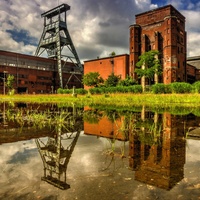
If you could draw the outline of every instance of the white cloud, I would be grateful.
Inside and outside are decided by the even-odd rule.
[[[199,56],[200,54],[200,36],[199,32],[191,32],[191,33],[189,32],[187,36],[188,45],[187,50],[188,48],[188,53],[187,51],[188,55],[187,55],[188,57],[195,56]]]
[[[199,56],[200,54],[200,27],[196,25],[200,18],[200,12],[193,10],[184,10],[180,12],[186,17],[186,22],[187,40],[187,51],[188,57],[195,56]]]
[[[142,12],[157,8],[158,4],[151,4],[151,0],[129,0],[123,1],[115,0],[111,1],[105,0],[98,1],[90,0],[84,0],[84,4],[82,0],[67,0],[71,8],[67,13],[67,21],[68,29],[80,58],[82,61],[95,58],[98,56],[107,56],[110,52],[114,51],[118,54],[124,53],[128,53],[129,49],[128,39],[129,41],[129,25],[134,24],[135,15]],[[11,0],[7,1],[0,1],[0,49],[19,52],[23,53],[34,54],[38,42],[41,36],[43,29],[43,19],[41,18],[41,14],[46,11],[53,8],[59,4],[66,3],[66,0],[54,1],[50,1],[34,0],[30,1],[22,0]],[[188,36],[188,50],[189,56],[199,52],[198,47],[200,44],[196,37],[196,41],[190,37],[192,37],[200,32],[197,28],[196,23],[200,16],[199,12],[197,11],[200,6],[200,3],[195,4],[189,1],[185,2],[186,1],[173,1],[171,0],[167,2],[175,6],[178,9],[182,9],[181,11],[186,17],[186,25]],[[30,40],[30,44],[23,40],[19,41],[8,31],[18,31],[18,35],[22,30],[25,31],[28,40]],[[194,49],[194,44],[196,44]]]

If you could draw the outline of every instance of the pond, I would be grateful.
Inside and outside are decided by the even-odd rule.
[[[41,199],[56,199],[71,200],[75,199],[88,200],[119,200],[123,199],[138,200],[150,199],[173,200],[177,199],[184,200],[193,200],[200,199],[200,138],[199,129],[200,117],[191,113],[185,115],[176,113],[153,111],[149,108],[142,107],[132,110],[101,109],[85,107],[81,108],[74,105],[70,107],[54,104],[1,103],[0,107],[1,111],[0,120],[0,199],[22,199],[26,200]]]

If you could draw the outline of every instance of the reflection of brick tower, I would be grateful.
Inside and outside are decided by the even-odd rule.
[[[156,144],[151,143],[151,144],[139,141],[139,137],[135,137],[130,140],[130,168],[136,171],[135,174],[135,179],[142,182],[162,188],[166,189],[170,189],[178,182],[183,179],[183,169],[185,161],[185,140],[182,139],[177,132],[176,125],[176,118],[174,118],[169,114],[164,113],[163,116],[163,129],[164,131],[160,133],[160,144],[156,143]],[[145,137],[152,133],[151,137],[156,134],[156,130],[149,130],[145,127],[145,133],[146,131]],[[155,136],[153,140],[155,142]],[[156,118],[156,123],[158,122]],[[146,140],[150,143],[148,138],[148,140]],[[155,128],[158,126],[154,126]]]
[[[78,55],[74,46],[71,38],[67,28],[66,13],[70,8],[70,6],[66,4],[63,4],[50,10],[42,14],[41,16],[44,17],[44,27],[42,35],[35,54],[39,56],[46,50],[47,53],[49,58],[53,58],[57,60],[57,64],[59,77],[60,81],[60,87],[63,88],[63,76],[62,78],[63,64],[66,68],[65,64],[62,63],[61,59],[68,61],[68,60],[73,62],[82,73],[83,70]],[[64,47],[67,47],[64,52]],[[69,70],[70,72],[71,68],[71,66]]]
[[[159,77],[159,82],[170,83],[176,81],[186,81],[186,42],[185,21],[185,17],[172,6],[168,5],[160,8],[143,13],[136,15],[136,24],[130,26],[130,72],[132,77],[137,78],[134,72],[137,63],[140,55],[145,52],[151,50],[159,50],[160,54],[159,58],[163,67],[163,77]]]

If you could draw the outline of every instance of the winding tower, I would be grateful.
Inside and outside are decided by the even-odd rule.
[[[58,72],[60,83],[60,87],[63,88],[63,75],[62,77],[63,67],[64,67],[66,62],[70,62],[74,63],[75,67],[79,69],[80,73],[82,73],[83,69],[77,53],[69,33],[67,27],[67,11],[70,10],[70,6],[67,4],[62,4],[40,15],[44,18],[44,25],[43,32],[40,39],[38,46],[35,53],[36,56],[40,56],[44,51],[46,51],[48,57],[57,60],[57,64]],[[70,71],[71,75],[69,79],[70,79],[74,72]]]

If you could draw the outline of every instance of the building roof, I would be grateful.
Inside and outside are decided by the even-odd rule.
[[[36,56],[25,54],[19,53],[8,51],[0,50],[0,55],[10,56],[12,57],[23,58],[33,60],[38,60],[47,62],[50,61],[48,62],[53,62],[53,59],[52,58],[48,58]]]
[[[140,13],[136,15],[135,15],[137,19],[137,15],[138,16],[146,14],[160,10],[164,9],[168,7],[169,7],[174,10],[178,13],[185,19],[185,17],[175,8],[170,4],[168,5],[154,9],[141,13]]]
[[[192,57],[188,57],[187,59],[187,63],[194,66],[198,69],[200,69],[200,56],[196,56]]]
[[[189,57],[188,56],[187,61],[191,61],[198,60],[200,61],[200,56],[192,56],[194,57]]]
[[[121,54],[119,55],[111,56],[100,58],[93,59],[84,61],[85,62],[96,61],[100,60],[109,59],[112,57],[112,58],[124,56],[129,56],[129,54]]]
[[[8,51],[0,50],[0,56],[4,55],[2,56],[14,57],[18,59],[25,59],[37,61],[46,62],[53,63],[56,61],[53,58],[43,57],[31,55],[19,53]],[[75,64],[72,62],[65,62],[70,65],[70,64],[74,66]],[[65,61],[63,60],[62,60],[63,62]]]

